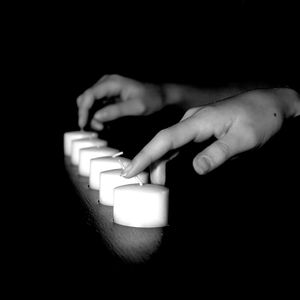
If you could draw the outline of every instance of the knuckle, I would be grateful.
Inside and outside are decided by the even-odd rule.
[[[187,114],[189,114],[189,115],[193,114],[197,111],[199,110],[198,106],[197,108],[192,108],[188,109]]]
[[[94,85],[94,87],[99,85],[103,83],[105,81],[106,81],[109,76],[110,75],[106,74],[102,76]]]
[[[140,101],[138,101],[135,106],[136,112],[136,113],[141,114],[147,113],[146,112],[147,108],[144,102]]]
[[[89,91],[87,91],[83,94],[81,102],[81,107],[84,108],[90,107],[93,101],[93,96],[91,92]]]
[[[217,109],[215,107],[211,106],[203,106],[205,107],[201,107],[197,112],[198,115],[211,115],[215,114]]]
[[[177,148],[176,147],[176,143],[174,137],[173,131],[171,126],[170,128],[164,129],[159,132],[156,137],[156,140],[158,144],[162,147],[169,149],[169,150]]]
[[[187,110],[181,120],[182,121],[188,118],[193,116],[200,108],[198,107],[196,108],[191,108]]]
[[[217,115],[216,108],[209,106],[201,108],[197,111],[197,112],[192,115],[194,116],[192,116],[195,122],[196,126],[201,126],[202,122],[206,120],[208,122],[206,123],[210,123],[220,117]]]
[[[117,74],[112,74],[111,76],[110,74],[108,78],[114,81],[117,81],[118,82],[122,80],[122,76],[121,76]]]
[[[83,94],[82,96],[84,100],[88,98],[92,97],[92,90],[91,89],[87,89]]]
[[[157,139],[162,140],[166,140],[170,139],[171,136],[170,131],[169,129],[164,129],[160,131],[159,131],[157,135],[156,136]]]
[[[100,78],[99,82],[106,80],[109,76],[110,75],[106,74],[104,75]]]
[[[186,113],[184,115],[185,118],[189,116],[193,115],[196,110],[195,108],[191,108],[189,109],[188,109]]]

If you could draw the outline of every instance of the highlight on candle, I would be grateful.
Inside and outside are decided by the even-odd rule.
[[[72,141],[71,152],[71,160],[72,164],[77,165],[79,164],[79,158],[80,150],[85,148],[94,147],[103,147],[107,145],[107,143],[105,140],[90,138],[85,138],[83,139],[77,139]]]
[[[116,224],[134,227],[150,228],[159,227],[163,227],[168,225],[169,189],[161,185],[149,184],[128,184],[114,188],[113,219]]]
[[[122,169],[114,169],[116,170],[111,170],[105,171],[100,173],[99,199],[101,204],[106,205],[113,206],[114,204],[114,188],[118,187],[119,186],[130,184],[136,184],[140,185],[140,182],[144,183],[142,184],[148,183],[148,179],[149,179],[148,173],[144,172],[143,172],[138,175],[139,179],[136,178],[138,177],[129,178],[125,178],[121,176],[120,176]]]
[[[78,170],[80,175],[88,177],[90,174],[90,169],[91,159],[96,158],[104,157],[107,156],[111,156],[119,152],[119,150],[113,148],[107,147],[99,147],[101,148],[95,147],[88,147],[90,148],[85,148],[80,150],[79,157],[79,165]]]
[[[72,132],[68,132],[64,133],[64,154],[68,156],[72,155],[71,154],[71,151],[72,141],[77,139],[88,138],[97,138],[97,133],[93,132],[81,131],[70,131]]]
[[[100,176],[101,172],[102,172],[114,169],[118,169],[122,167],[122,165],[128,165],[130,162],[130,160],[126,158],[118,156],[116,158],[117,153],[111,156],[101,157],[99,157],[91,159],[90,164],[89,185],[90,188],[95,190],[99,190],[100,186]],[[118,152],[121,153],[123,152]]]

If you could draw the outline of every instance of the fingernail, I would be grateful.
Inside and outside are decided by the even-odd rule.
[[[128,176],[128,174],[132,168],[132,166],[133,165],[129,164],[125,167],[126,168],[122,170],[120,174],[120,176],[125,177],[127,178]]]
[[[211,164],[208,158],[204,156],[203,156],[199,158],[197,162],[198,169],[198,173],[202,175],[203,174],[204,174],[211,168]]]

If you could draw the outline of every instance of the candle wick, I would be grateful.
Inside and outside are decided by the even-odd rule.
[[[122,150],[121,152],[115,153],[117,154],[112,155],[113,158],[115,158],[123,154]],[[120,161],[120,160],[119,159],[119,161]]]

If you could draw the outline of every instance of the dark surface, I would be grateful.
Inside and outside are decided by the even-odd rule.
[[[63,132],[77,130],[76,97],[105,74],[119,74],[143,81],[190,83],[200,86],[215,86],[232,81],[259,80],[283,83],[296,81],[299,67],[296,19],[290,2],[234,1],[226,6],[212,0],[207,7],[183,9],[178,6],[176,12],[156,7],[145,17],[145,9],[131,17],[120,8],[118,12],[106,8],[80,7],[77,14],[59,7],[48,7],[36,13],[32,19],[25,12],[26,20],[16,29],[22,33],[22,39],[12,36],[17,42],[13,59],[16,63],[14,70],[15,77],[9,99],[14,106],[7,125],[10,131],[17,134],[18,139],[13,158],[17,165],[8,176],[13,186],[9,189],[14,208],[2,212],[10,218],[7,227],[13,231],[7,244],[10,254],[2,257],[8,264],[15,291],[23,281],[28,289],[36,290],[40,286],[46,286],[48,292],[59,286],[73,291],[87,283],[88,288],[96,288],[100,295],[108,282],[129,281],[128,290],[135,291],[137,277],[148,284],[146,291],[156,291],[158,282],[174,291],[184,279],[197,282],[193,287],[198,291],[209,282],[216,289],[226,282],[229,290],[245,284],[250,291],[254,286],[266,286],[266,281],[295,283],[295,279],[292,275],[297,265],[297,254],[299,183],[299,118],[288,124],[285,129],[264,147],[230,161],[207,176],[197,176],[192,168],[191,159],[205,145],[190,145],[168,166],[167,185],[170,189],[170,226],[156,250],[141,263],[133,264],[120,257],[107,243],[105,235],[98,231],[94,218],[73,185],[66,170],[62,146]],[[171,108],[153,116],[144,118],[125,118],[109,125],[100,136],[108,140],[112,146],[123,150],[129,158],[133,157],[159,130],[177,122],[184,112]],[[32,26],[24,27],[29,19],[33,21]]]
[[[51,239],[51,246],[55,247],[54,257],[60,270],[66,268],[65,272],[69,273],[72,268],[79,278],[83,276],[82,269],[91,275],[99,269],[103,270],[98,278],[110,274],[134,274],[130,276],[163,276],[176,278],[183,275],[193,278],[192,270],[196,271],[199,277],[238,280],[254,275],[257,281],[266,277],[279,278],[286,277],[295,264],[297,249],[296,239],[298,224],[298,198],[297,191],[299,162],[299,142],[295,138],[299,129],[299,118],[288,123],[281,133],[263,147],[230,161],[217,170],[208,175],[199,177],[193,170],[191,162],[193,157],[204,145],[191,145],[183,149],[181,154],[173,161],[169,163],[167,185],[170,189],[170,226],[161,230],[134,229],[113,224],[111,218],[111,208],[103,206],[97,211],[97,193],[88,189],[86,178],[76,175],[76,168],[70,166],[61,153],[60,166],[61,171],[59,187],[55,200],[52,204],[53,210],[60,209],[55,214],[54,234]],[[132,124],[130,119],[110,127],[110,144],[123,150],[130,157],[131,144],[119,137],[118,132],[132,132],[129,138],[136,139],[135,147],[140,147],[138,133],[130,130]],[[140,121],[132,120],[137,127]],[[82,187],[76,188],[74,183]]]

